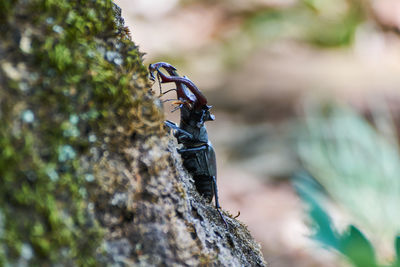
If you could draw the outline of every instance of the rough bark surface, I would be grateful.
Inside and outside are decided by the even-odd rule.
[[[245,226],[225,212],[228,228],[223,224],[214,206],[206,203],[194,188],[193,180],[183,167],[175,139],[163,128],[163,112],[151,93],[146,70],[142,63],[141,55],[132,41],[121,17],[120,9],[110,1],[1,1],[0,8],[0,117],[2,122],[0,126],[0,265],[32,266],[61,264],[69,266],[266,266],[258,244],[253,240]]]

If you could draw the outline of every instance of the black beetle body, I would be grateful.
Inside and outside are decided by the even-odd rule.
[[[183,159],[183,163],[185,167],[193,176],[195,183],[195,185],[200,194],[210,203],[214,195],[214,179],[216,179],[217,170],[215,153],[211,143],[208,139],[207,131],[203,119],[206,114],[210,115],[208,110],[201,110],[201,114],[195,110],[191,110],[184,105],[181,109],[181,117],[180,128],[192,134],[193,138],[187,138],[187,136],[178,131],[176,136],[179,144],[180,142],[184,147],[178,151],[181,155]]]
[[[216,178],[217,172],[215,151],[211,143],[208,139],[208,134],[204,122],[214,120],[214,116],[208,110],[212,107],[207,105],[207,100],[203,95],[191,81],[185,77],[179,77],[175,68],[167,63],[160,62],[160,63],[151,64],[149,68],[151,76],[154,80],[153,72],[157,71],[158,77],[161,78],[161,83],[174,82],[177,87],[178,102],[180,105],[180,123],[179,127],[174,123],[166,120],[165,125],[172,129],[176,130],[175,136],[179,142],[183,147],[178,150],[183,160],[183,165],[193,177],[197,191],[210,203],[215,195],[215,205],[220,215],[226,226],[228,226],[220,210]],[[167,76],[159,70],[162,66],[171,76]]]

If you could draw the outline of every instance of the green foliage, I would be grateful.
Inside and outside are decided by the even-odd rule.
[[[371,244],[358,228],[351,224],[349,228],[346,232],[340,234],[335,229],[332,221],[330,217],[319,203],[321,196],[321,192],[316,188],[311,179],[305,173],[297,177],[295,181],[297,191],[303,200],[309,205],[310,215],[314,223],[315,232],[313,238],[320,242],[325,246],[332,248],[338,251],[348,258],[356,267],[374,267],[378,266],[376,262],[374,249]]]
[[[340,237],[340,252],[347,256],[354,264],[356,266],[372,267],[376,266],[375,254],[371,244],[361,232],[355,226],[351,225],[347,233]]]
[[[313,238],[319,241],[323,244],[334,248],[339,250],[339,242],[336,231],[333,228],[331,220],[327,213],[324,210],[318,203],[316,195],[318,195],[319,189],[317,184],[303,174],[301,178],[296,179],[296,188],[298,193],[305,202],[309,204],[310,210],[309,208],[310,215],[314,220],[315,228],[318,229],[316,233],[314,233]]]
[[[397,176],[400,171],[400,155],[396,141],[395,132],[390,120],[388,113],[383,110],[373,112],[374,124],[380,127],[375,128],[364,119],[349,109],[341,108],[332,105],[308,110],[306,118],[306,130],[299,140],[299,154],[305,168],[322,187],[318,187],[311,184],[309,175],[304,175],[297,180],[297,188],[300,195],[310,206],[310,214],[315,223],[317,230],[315,238],[324,244],[337,250],[345,255],[357,266],[378,266],[374,255],[379,254],[380,247],[375,247],[376,252],[371,244],[385,244],[390,245],[394,238],[400,231],[399,217],[397,210],[400,203],[400,181]],[[322,207],[325,193],[347,213],[352,221],[357,227],[351,225],[347,232],[340,234],[333,228],[331,220]],[[397,257],[392,266],[397,266],[399,262],[399,236],[395,243]],[[363,235],[359,229],[366,233],[371,242]]]
[[[291,38],[302,39],[316,45],[327,47],[348,45],[352,42],[357,26],[364,20],[364,12],[360,2],[356,0],[325,1],[321,0],[304,0],[293,6],[279,9],[270,9],[262,10],[255,14],[249,15],[243,30],[251,35],[253,39],[272,40],[279,38]]]
[[[398,235],[395,240],[395,248],[396,256],[395,260],[391,266],[394,267],[400,267],[400,235]]]
[[[386,129],[379,131],[371,126],[367,121],[349,109],[333,107],[309,110],[306,120],[306,131],[299,141],[299,151],[300,157],[306,168],[325,189],[333,200],[348,211],[356,222],[381,241],[389,240],[400,231],[400,220],[399,213],[395,212],[400,204],[400,181],[397,176],[400,171],[400,156],[395,137],[391,136],[390,132],[395,133],[391,129],[390,118],[382,114],[375,114],[377,118],[376,125],[383,125]]]
[[[363,2],[359,0],[339,0],[335,1],[321,0],[303,0],[291,5],[277,4],[276,7],[255,8],[242,14],[242,19],[240,29],[234,34],[230,34],[228,38],[224,40],[222,54],[226,65],[233,67],[242,62],[252,53],[256,50],[262,48],[266,45],[287,40],[302,43],[310,44],[318,48],[327,48],[346,47],[353,43],[357,29],[366,19],[366,13]]]
[[[10,0],[2,0],[4,1],[0,1],[0,22],[6,21],[7,17],[11,15],[10,13],[12,10],[12,6],[14,1]]]

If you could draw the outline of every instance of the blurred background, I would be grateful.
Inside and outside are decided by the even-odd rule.
[[[398,130],[400,116],[398,87],[400,83],[400,0],[219,0],[114,0],[120,7],[133,39],[144,54],[145,64],[166,61],[177,67],[179,74],[188,76],[206,95],[216,117],[216,121],[207,123],[210,139],[216,148],[218,163],[218,181],[222,208],[235,215],[240,211],[240,220],[246,224],[256,239],[261,243],[264,256],[271,266],[368,266],[358,262],[348,248],[356,232],[348,232],[350,223],[360,230],[365,247],[361,257],[373,266],[375,259],[379,266],[396,262],[395,236],[400,232],[400,159],[398,145]],[[179,112],[171,113],[172,105],[168,101],[164,105],[167,118],[179,122]],[[177,97],[172,93],[163,98]],[[158,84],[154,84],[154,91],[158,92]]]

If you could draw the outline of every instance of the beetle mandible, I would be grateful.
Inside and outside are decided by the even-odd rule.
[[[207,100],[194,83],[186,77],[181,77],[176,73],[176,68],[169,64],[164,62],[160,62],[149,65],[150,79],[155,80],[154,72],[157,72],[160,83],[175,83],[176,87],[177,94],[180,113],[180,126],[170,121],[165,121],[165,125],[176,131],[175,136],[178,142],[184,146],[178,150],[183,160],[183,165],[193,177],[197,191],[210,203],[215,196],[215,206],[223,221],[226,226],[228,226],[221,212],[221,208],[219,204],[218,191],[216,180],[217,169],[216,166],[216,159],[214,149],[211,143],[208,139],[208,135],[204,123],[216,119],[210,112],[211,106],[207,105]],[[169,76],[160,71],[161,68],[168,72]]]

